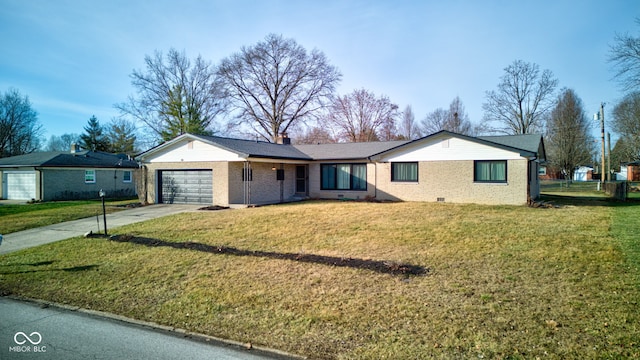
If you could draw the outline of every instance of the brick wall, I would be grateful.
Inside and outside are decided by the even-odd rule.
[[[377,171],[378,175],[377,182],[378,186],[376,198],[384,200],[421,201],[435,202],[442,198],[444,202],[465,203],[496,204],[506,204],[521,205],[527,203],[527,160],[507,160],[507,184],[491,183],[474,183],[474,161],[442,161],[420,162],[418,173],[419,179],[418,183],[391,182],[391,163],[379,163]]]
[[[321,190],[321,163],[311,163],[309,166],[309,196],[313,198],[330,199],[348,198],[351,199],[364,199],[368,197],[374,197],[376,193],[376,163],[367,163],[367,191],[333,190]],[[322,162],[325,164],[332,164],[336,162]],[[349,162],[340,162],[344,164]]]
[[[85,183],[85,169],[42,169],[42,192],[41,196],[43,201],[69,200],[84,199],[94,199],[99,198],[99,192],[101,189],[105,191],[108,198],[134,197],[136,195],[135,184],[133,177],[133,169],[129,169],[132,173],[132,181],[127,183],[123,182],[124,170],[118,169],[95,169],[95,183]]]
[[[277,170],[272,170],[272,168],[281,169],[281,164],[277,163],[269,163],[251,162],[252,178],[247,189],[250,193],[250,204],[275,203],[280,202],[282,193],[282,201],[289,201],[295,194],[295,165],[291,164],[283,164],[284,174],[284,180],[281,181],[276,179]],[[233,204],[244,204],[244,199],[245,185],[242,180],[242,175],[244,167],[244,162],[232,162],[229,166],[229,202]]]

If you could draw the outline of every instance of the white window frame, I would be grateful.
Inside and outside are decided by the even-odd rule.
[[[90,169],[92,170],[85,170],[84,179],[85,183],[88,184],[95,184],[96,182],[96,173],[95,169]]]
[[[132,171],[130,170],[124,170],[123,173],[123,183],[131,183],[132,181]],[[128,175],[128,180],[127,177],[127,173]]]

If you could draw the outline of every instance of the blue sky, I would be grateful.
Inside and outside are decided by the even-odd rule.
[[[272,32],[293,38],[308,50],[319,48],[344,75],[337,92],[344,94],[363,87],[379,95],[386,95],[401,108],[411,105],[418,121],[438,107],[448,108],[450,102],[459,95],[472,122],[480,122],[486,91],[495,89],[505,67],[518,59],[538,64],[540,69],[550,69],[559,80],[559,86],[573,88],[582,100],[589,116],[597,111],[601,102],[606,102],[605,115],[623,95],[612,78],[613,72],[607,61],[608,51],[616,33],[640,34],[635,18],[640,17],[640,2],[632,0],[455,1],[385,1],[363,0],[283,1],[271,0],[253,1],[231,0],[184,1],[0,0],[0,92],[14,87],[29,98],[48,136],[81,132],[92,114],[104,125],[119,114],[112,105],[123,101],[134,92],[129,80],[133,69],[142,69],[144,57],[159,49],[164,52],[173,47],[193,58],[199,55],[215,64],[245,46],[251,46]]]

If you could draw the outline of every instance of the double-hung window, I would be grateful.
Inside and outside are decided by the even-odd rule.
[[[495,183],[507,183],[507,160],[475,160],[474,163],[474,182]]]
[[[96,183],[96,175],[95,170],[85,170],[85,175],[84,177],[85,183],[90,184]]]
[[[132,171],[128,170],[124,170],[123,173],[123,182],[126,183],[131,183],[132,181]]]
[[[321,190],[347,190],[366,191],[367,187],[366,175],[366,164],[321,164]]]
[[[418,162],[392,162],[391,165],[391,182],[418,182]]]

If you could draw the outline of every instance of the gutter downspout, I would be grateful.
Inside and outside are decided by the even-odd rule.
[[[38,193],[40,194],[36,194],[38,198],[38,199],[35,200],[44,201],[43,190],[43,174],[42,169],[38,167],[34,167],[34,169],[38,174]]]

